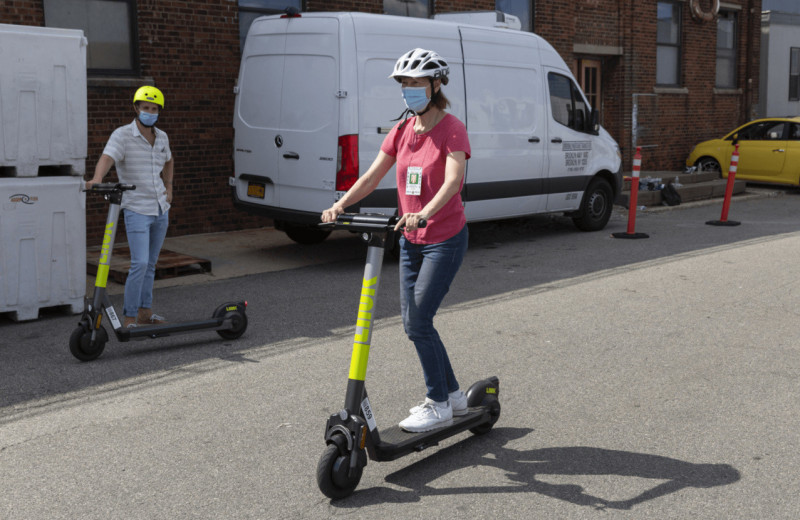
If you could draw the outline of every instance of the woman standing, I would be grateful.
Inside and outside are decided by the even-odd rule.
[[[415,116],[398,123],[386,137],[376,158],[368,170],[338,202],[322,213],[322,222],[332,222],[349,206],[356,203],[371,193],[396,161],[399,217],[396,229],[406,228],[400,239],[400,280],[401,312],[406,333],[415,346],[421,363],[427,388],[426,400],[411,409],[409,417],[399,423],[407,431],[420,432],[451,425],[453,416],[467,413],[467,398],[460,389],[445,348],[433,324],[433,319],[461,264],[467,248],[468,232],[460,193],[470,149],[465,126],[454,116],[444,111],[450,104],[440,88],[448,83],[449,66],[436,52],[417,48],[406,53],[397,60],[391,77],[400,83],[406,106]],[[422,219],[427,221],[426,228],[418,228]]]

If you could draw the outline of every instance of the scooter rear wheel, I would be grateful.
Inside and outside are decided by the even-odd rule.
[[[499,418],[501,410],[501,404],[496,400],[489,404],[489,412],[491,417],[490,421],[479,425],[470,429],[470,432],[476,435],[482,435],[488,433],[493,427]]]
[[[339,447],[335,442],[327,445],[319,461],[317,468],[317,480],[319,488],[323,494],[332,499],[341,499],[351,495],[357,486],[363,473],[363,466],[359,465],[356,467],[353,477],[349,476],[350,455],[342,455]]]
[[[237,339],[243,335],[247,328],[248,323],[246,314],[239,311],[231,311],[229,314],[232,321],[232,327],[229,329],[223,329],[215,331],[224,339],[228,339],[230,340]]]
[[[81,325],[74,330],[70,337],[69,344],[70,352],[78,359],[82,361],[90,361],[96,359],[101,355],[108,340],[108,335],[105,329],[101,326],[97,331],[94,344],[91,343],[91,331],[86,329]]]

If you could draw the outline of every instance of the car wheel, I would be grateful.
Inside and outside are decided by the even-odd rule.
[[[722,175],[722,170],[720,165],[718,161],[711,157],[704,157],[698,160],[696,164],[698,172],[711,172],[716,173],[720,178]]]

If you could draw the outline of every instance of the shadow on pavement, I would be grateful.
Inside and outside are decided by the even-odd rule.
[[[357,508],[372,504],[416,502],[425,496],[488,493],[534,493],[599,510],[608,509],[629,510],[644,502],[662,497],[686,488],[707,488],[732,484],[741,478],[739,471],[727,464],[698,464],[661,456],[589,447],[557,447],[529,450],[515,450],[505,446],[508,442],[524,437],[534,430],[526,428],[496,428],[483,439],[470,438],[448,447],[386,477],[387,482],[408,489],[400,490],[383,487],[359,490],[351,497],[330,503],[336,508]],[[591,494],[578,484],[551,484],[541,479],[560,477],[598,476],[621,478],[613,482],[625,487],[624,477],[635,477],[660,481],[656,485],[624,500],[614,500]],[[434,487],[429,484],[452,472],[473,467],[495,468],[505,473],[504,481],[495,485],[467,485],[455,487]]]

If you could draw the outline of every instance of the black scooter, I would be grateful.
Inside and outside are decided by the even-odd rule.
[[[341,214],[335,223],[321,224],[322,227],[334,227],[360,233],[368,245],[367,257],[361,293],[344,409],[330,416],[325,427],[326,447],[318,463],[316,476],[319,488],[329,498],[338,499],[350,496],[357,486],[367,463],[367,456],[374,461],[390,461],[435,445],[440,441],[467,430],[477,435],[488,433],[500,416],[499,381],[497,377],[491,377],[474,383],[467,392],[468,410],[467,415],[454,417],[452,425],[420,433],[409,433],[396,426],[378,432],[374,411],[370,404],[365,387],[365,378],[372,331],[373,315],[380,279],[384,251],[394,243],[394,227],[398,221],[398,217],[373,214]]]
[[[121,342],[137,339],[157,338],[179,333],[202,330],[215,330],[223,339],[238,339],[247,329],[246,301],[231,302],[221,305],[215,310],[210,319],[186,322],[124,328],[106,292],[110,264],[121,207],[123,192],[136,189],[135,185],[116,183],[99,183],[84,191],[103,194],[104,199],[109,201],[109,209],[94,289],[93,297],[86,300],[85,308],[77,327],[70,336],[69,347],[72,354],[81,361],[92,361],[102,354],[109,337],[102,323],[104,310],[111,323],[117,339]]]

